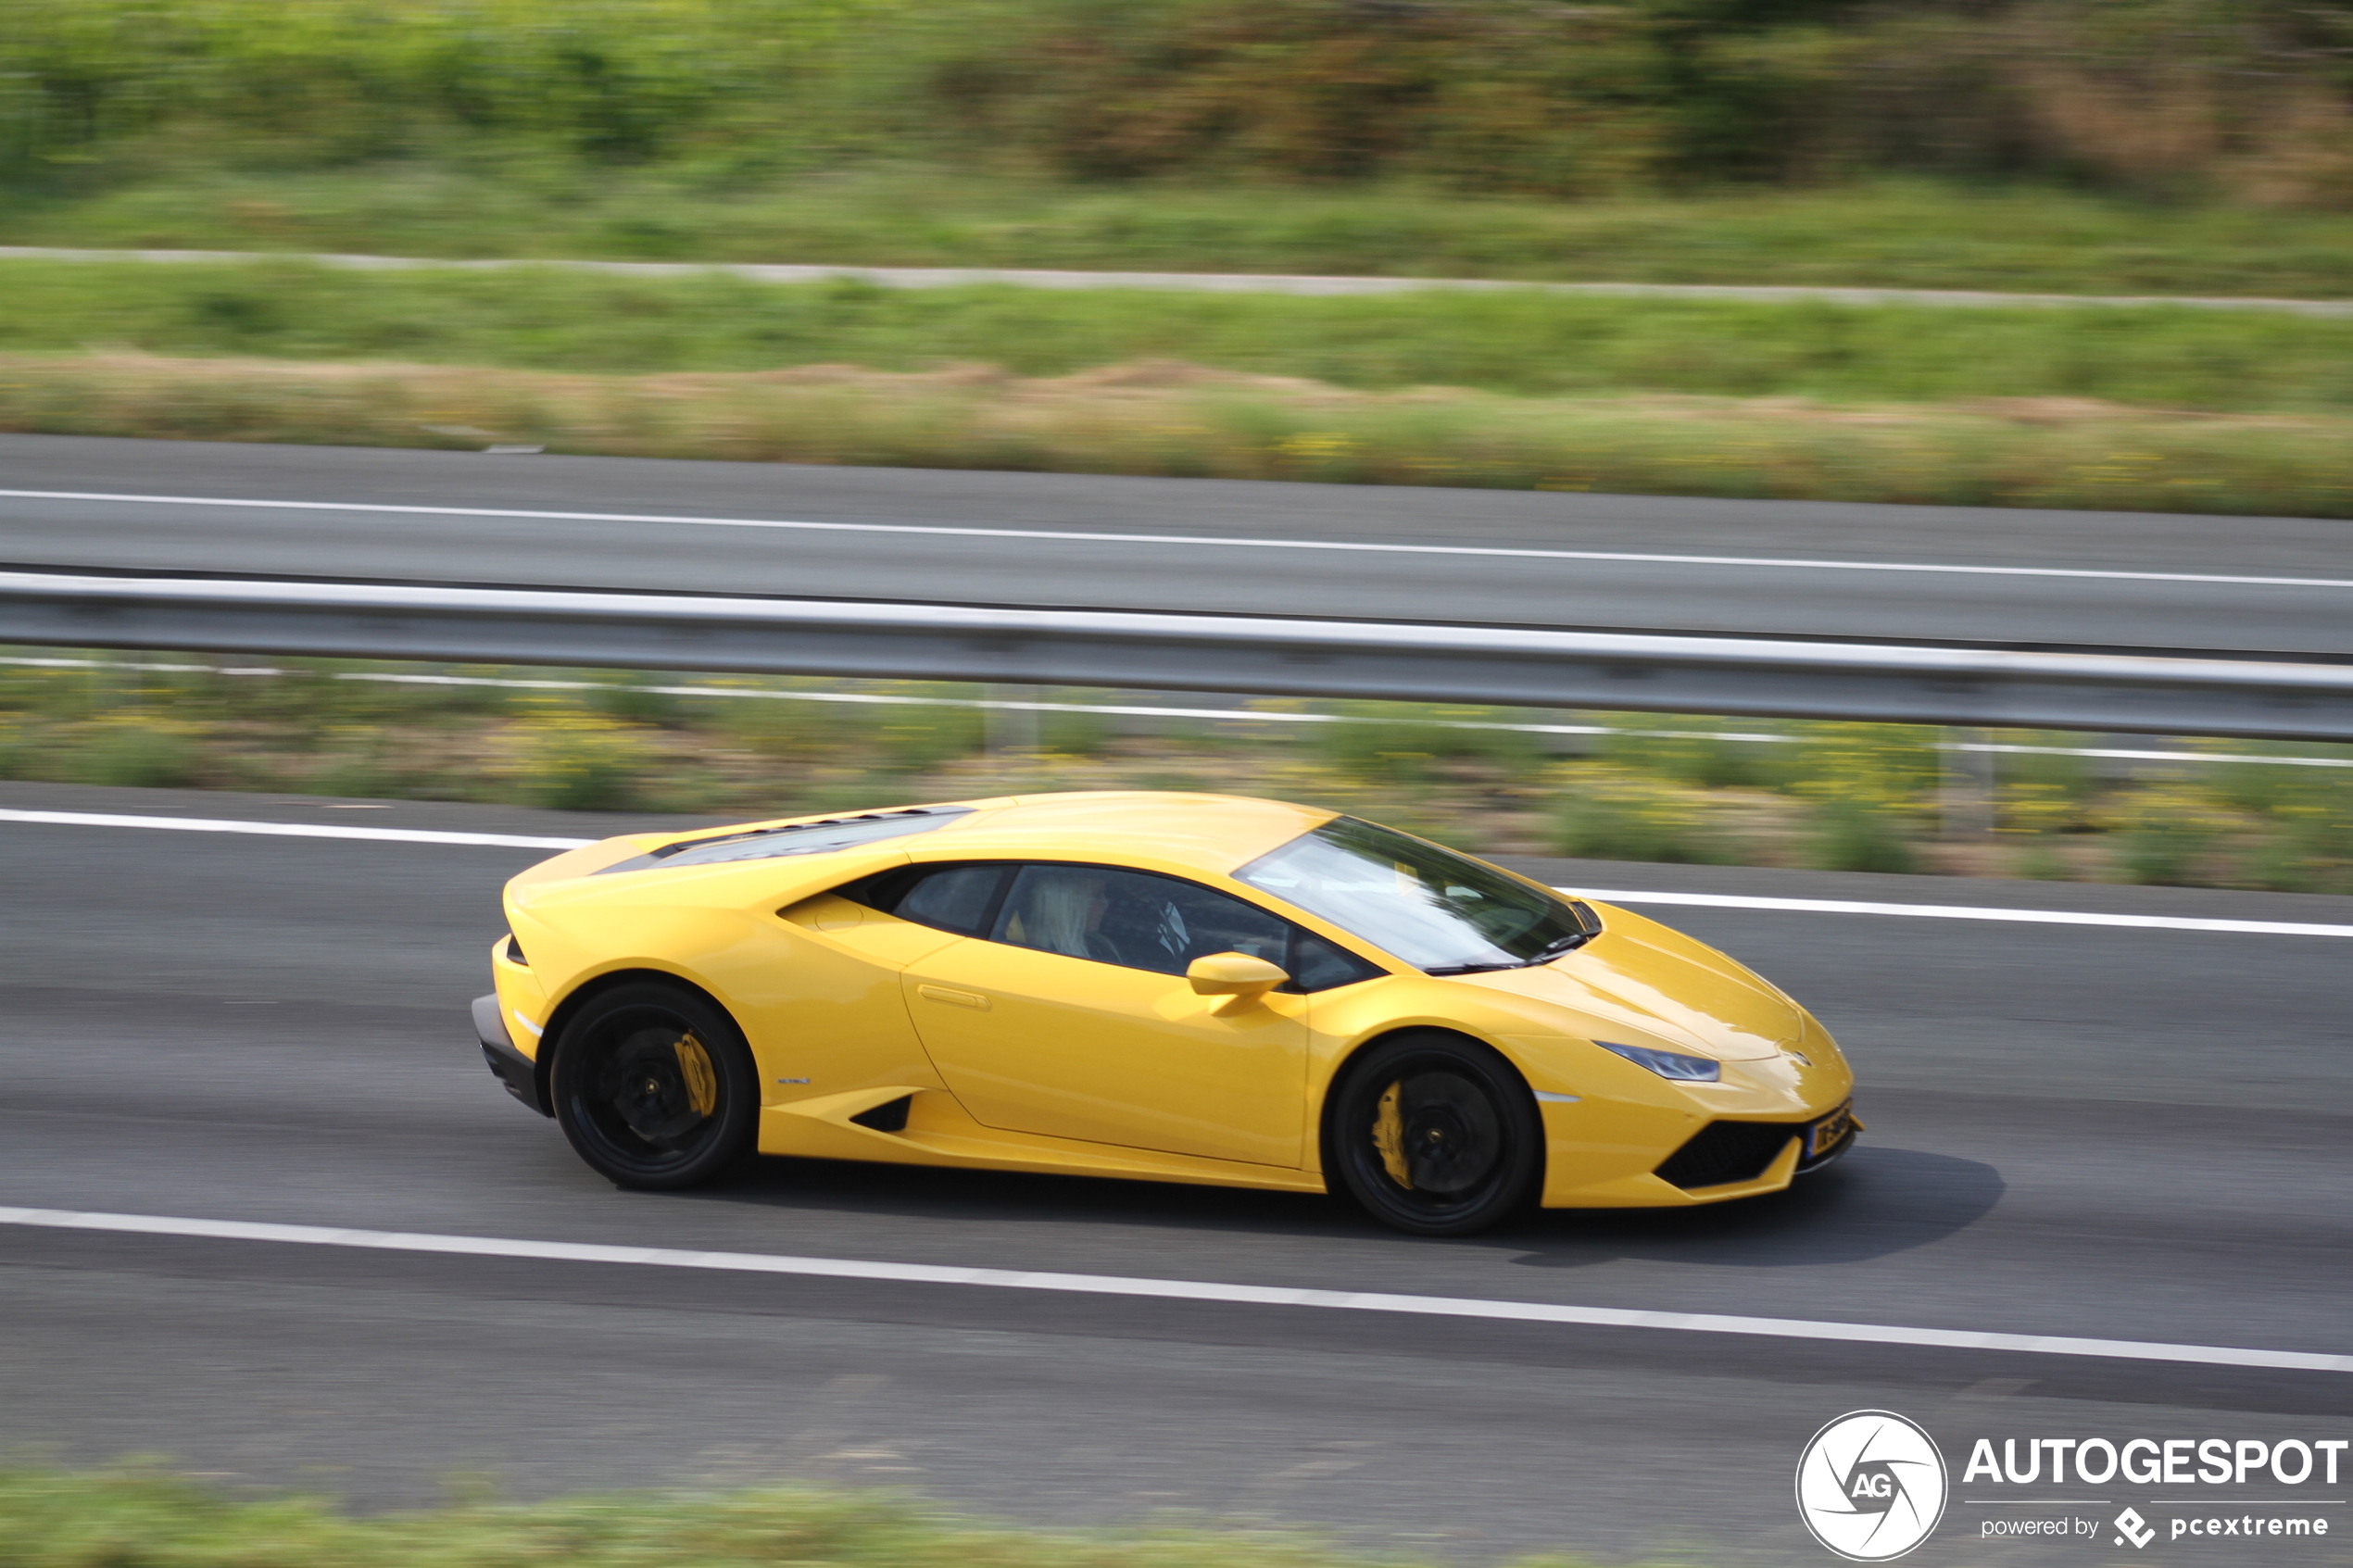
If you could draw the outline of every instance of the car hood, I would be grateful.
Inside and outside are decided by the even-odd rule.
[[[1480,985],[1574,1010],[1598,1024],[1621,1023],[1661,1040],[1727,1060],[1768,1059],[1797,1040],[1805,1026],[1804,1013],[1779,990],[1727,956],[1656,923],[1619,909],[1610,909],[1604,935],[1554,963],[1465,977]]]

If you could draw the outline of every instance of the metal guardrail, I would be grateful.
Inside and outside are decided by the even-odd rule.
[[[2353,740],[2353,665],[2091,652],[2035,652],[1737,637],[1343,621],[1278,618],[488,588],[0,573],[0,642],[72,646],[991,682],[1891,721],[2306,740]]]

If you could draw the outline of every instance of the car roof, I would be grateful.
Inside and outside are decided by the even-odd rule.
[[[1013,858],[1145,864],[1222,876],[1335,817],[1329,809],[1250,797],[1178,792],[1121,791],[1029,795],[988,805],[937,832],[904,841],[915,861]]]

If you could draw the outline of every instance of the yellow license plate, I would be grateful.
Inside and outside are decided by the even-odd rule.
[[[1850,1104],[1840,1109],[1812,1125],[1808,1146],[1808,1158],[1818,1158],[1835,1147],[1855,1130],[1856,1125]]]

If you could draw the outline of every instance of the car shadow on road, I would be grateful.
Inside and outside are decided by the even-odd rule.
[[[1322,1196],[1072,1175],[993,1172],[764,1156],[724,1184],[671,1196],[676,1198],[893,1219],[1038,1227],[1083,1223],[1288,1236],[1361,1236],[1378,1229],[1348,1202]]]
[[[1570,1269],[1636,1258],[1747,1268],[1845,1264],[1942,1241],[1978,1221],[1995,1208],[2006,1187],[1996,1169],[1981,1161],[1919,1150],[1868,1147],[1780,1195],[1692,1209],[1542,1210],[1463,1242],[1414,1243],[1385,1231],[1346,1201],[1324,1197],[1073,1176],[978,1172],[793,1159],[761,1159],[725,1185],[674,1197],[691,1201],[1001,1227],[1054,1227],[1072,1223],[1270,1237],[1364,1239],[1384,1236],[1408,1245],[1472,1246],[1518,1254],[1508,1261],[1528,1267]]]
[[[1535,1268],[1573,1269],[1630,1259],[1738,1267],[1778,1268],[1851,1263],[1940,1242],[1975,1223],[1994,1210],[2007,1187],[1997,1169],[1982,1161],[1922,1150],[1866,1145],[1829,1170],[1803,1178],[1782,1194],[1690,1209],[1547,1210],[1479,1239],[1491,1246],[1525,1251],[1514,1263]]]

